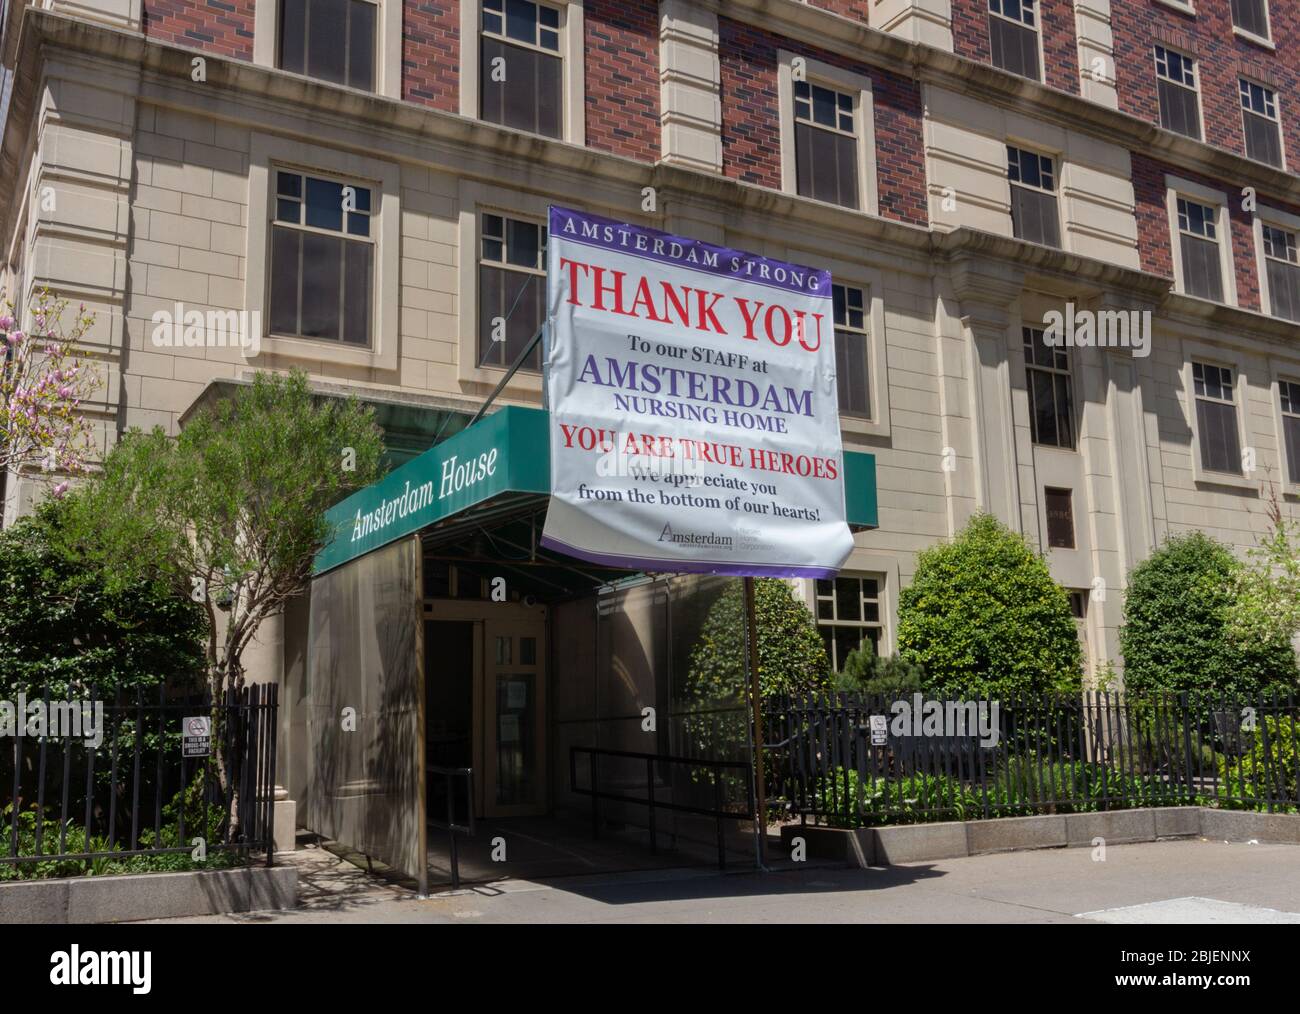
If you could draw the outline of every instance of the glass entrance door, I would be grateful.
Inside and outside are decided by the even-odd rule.
[[[484,812],[487,817],[532,815],[545,812],[547,788],[545,702],[545,622],[537,617],[498,618],[490,616],[485,623],[486,645],[483,694],[484,744]]]

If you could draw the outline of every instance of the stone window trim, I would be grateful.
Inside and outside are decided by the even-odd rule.
[[[1183,15],[1196,17],[1196,10],[1192,0],[1185,2],[1181,0],[1156,0],[1156,3],[1173,10]]]
[[[1268,273],[1264,245],[1263,227],[1267,225],[1300,235],[1300,216],[1259,204],[1256,208],[1252,223],[1257,275],[1259,286],[1262,312],[1275,317],[1272,305],[1272,296],[1269,290]]]
[[[877,178],[873,89],[870,77],[802,56],[805,62],[806,80],[852,96],[857,137],[860,211],[879,217],[879,190]],[[795,110],[793,61],[799,54],[781,48],[778,52],[778,88],[781,159],[781,188],[784,193],[798,196],[795,138]]]
[[[1258,439],[1252,430],[1249,403],[1250,390],[1248,372],[1241,355],[1225,347],[1189,339],[1182,341],[1182,383],[1185,396],[1185,417],[1191,436],[1190,449],[1193,482],[1198,486],[1224,486],[1257,492],[1264,462],[1258,460],[1255,471],[1238,474],[1205,470],[1202,461],[1193,370],[1193,362],[1229,369],[1233,372],[1233,401],[1240,449],[1259,446]]]
[[[539,0],[560,10],[560,57],[562,61],[563,99],[563,120],[562,141],[585,147],[585,40],[583,0]],[[460,27],[459,112],[463,117],[480,119],[479,68],[482,15],[482,0],[463,0],[460,4]]]
[[[789,247],[785,258],[799,264],[815,265],[831,272],[833,282],[863,290],[869,353],[868,372],[871,418],[840,415],[840,425],[843,436],[891,436],[890,397],[887,358],[886,317],[883,271],[831,257],[822,252]]]
[[[260,313],[264,332],[269,321],[270,253],[270,231],[274,208],[275,168],[287,168],[309,173],[316,172],[366,183],[372,187],[371,235],[376,248],[371,330],[372,340],[369,348],[350,347],[334,341],[261,335],[260,354],[248,360],[262,366],[272,358],[373,368],[390,371],[398,370],[400,283],[400,167],[395,163],[306,143],[296,139],[253,132],[250,137],[248,230],[246,256],[245,309]]]
[[[1286,382],[1295,385],[1300,385],[1300,360],[1285,360],[1270,356],[1269,367],[1271,378],[1269,395],[1278,451],[1278,467],[1279,485],[1282,493],[1287,496],[1300,496],[1300,481],[1292,481],[1285,436],[1285,423],[1281,405],[1281,383]]]
[[[1170,231],[1171,253],[1174,276],[1174,291],[1185,295],[1181,245],[1178,223],[1177,201],[1181,197],[1216,209],[1215,221],[1224,299],[1224,305],[1239,306],[1238,301],[1232,244],[1233,238],[1227,193],[1172,175],[1166,175],[1165,180],[1167,195],[1167,215]],[[1257,246],[1262,247],[1262,240]]]
[[[879,584],[878,596],[880,619],[880,633],[879,656],[887,658],[897,650],[896,625],[900,579],[898,561],[895,557],[875,554],[856,547],[839,573],[846,577],[874,578]],[[816,579],[799,578],[792,581],[795,597],[807,607],[815,624],[817,615]]]
[[[371,0],[381,7],[376,23],[375,94],[389,98],[400,99],[402,95],[402,47],[403,6],[400,0]],[[276,68],[279,45],[280,3],[272,0],[263,0],[255,4],[253,62],[257,65]]]

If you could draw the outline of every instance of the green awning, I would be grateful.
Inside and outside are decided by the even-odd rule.
[[[490,501],[499,502],[503,510],[529,499],[547,497],[550,490],[548,414],[541,410],[511,406],[495,412],[403,464],[377,482],[358,491],[329,510],[326,516],[333,535],[315,559],[314,573],[323,573],[384,545],[465,512],[483,518],[492,512],[478,509]],[[872,453],[846,452],[844,464],[847,520],[854,529],[878,528],[878,515],[875,458]]]

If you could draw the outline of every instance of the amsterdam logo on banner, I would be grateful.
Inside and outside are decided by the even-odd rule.
[[[835,368],[830,272],[811,269],[554,206],[550,211],[547,308],[550,337],[545,364],[550,415],[551,495],[542,544],[587,561],[639,570],[711,572],[744,575],[826,577],[840,569],[854,545],[846,521]]]

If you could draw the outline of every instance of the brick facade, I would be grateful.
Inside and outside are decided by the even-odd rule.
[[[865,25],[869,24],[869,19],[871,0],[808,0],[810,6],[823,9],[840,15]]]
[[[778,85],[778,49],[783,49],[863,75],[872,81],[880,216],[925,225],[927,220],[921,98],[918,86],[905,78],[726,18],[719,18],[721,80],[723,171],[728,177],[776,189],[781,187],[780,153],[781,149]]]
[[[1270,2],[1271,31],[1277,54],[1234,36],[1229,3],[1201,3],[1194,16],[1181,14],[1152,0],[1112,4],[1112,24],[1116,54],[1116,75],[1121,110],[1158,124],[1159,120],[1153,48],[1158,41],[1190,53],[1197,61],[1206,143],[1244,155],[1245,146],[1238,87],[1238,75],[1256,78],[1276,91],[1281,111],[1285,151],[1300,152],[1300,118],[1295,107],[1300,90],[1300,65],[1282,54],[1294,54],[1300,45],[1300,4]]]
[[[251,62],[253,58],[254,18],[254,0],[143,0],[142,27],[145,36],[165,42],[208,51],[217,55]]]
[[[585,0],[584,13],[586,44],[585,84],[586,120],[586,141],[590,147],[650,162],[660,157],[658,19],[658,0]]]
[[[458,84],[460,56],[459,0],[406,0],[403,18],[402,97],[406,100],[450,112],[459,111]]]
[[[1077,95],[1081,93],[1073,0],[1038,0],[1038,29],[1042,38],[1042,60],[1044,68],[1044,83],[1051,87]],[[951,0],[954,50],[957,55],[991,65],[988,0]]]

